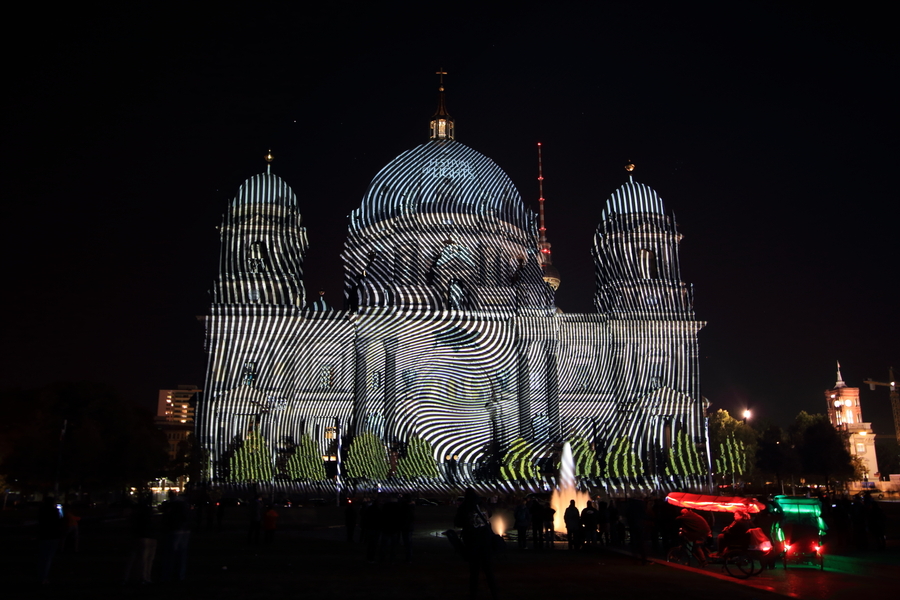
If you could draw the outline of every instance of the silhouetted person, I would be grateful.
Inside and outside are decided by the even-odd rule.
[[[532,524],[532,517],[526,502],[523,498],[516,507],[514,515],[514,528],[517,530],[518,544],[519,549],[525,549],[527,545],[527,532]]]
[[[131,517],[132,550],[125,570],[124,581],[129,582],[134,575],[138,576],[141,584],[151,584],[152,567],[157,549],[157,539],[156,526],[149,497],[144,497],[133,510]]]
[[[344,513],[347,542],[353,542],[358,518],[358,511],[356,506],[354,503],[352,498],[347,498],[345,506]]]
[[[262,526],[264,534],[264,541],[267,545],[273,543],[279,514],[275,510],[273,505],[269,505],[263,516],[262,522]]]
[[[49,574],[53,558],[58,548],[59,542],[63,532],[64,523],[61,505],[57,505],[53,496],[45,496],[39,508],[38,515],[38,577],[41,584],[49,584]]]
[[[564,520],[567,530],[568,550],[574,550],[580,549],[581,541],[581,529],[582,527],[580,514],[573,498],[564,513]]]
[[[683,508],[680,515],[675,520],[676,524],[682,531],[682,536],[688,541],[693,543],[692,552],[701,565],[705,565],[707,558],[704,545],[711,534],[711,530],[707,521],[701,516],[687,508]]]
[[[190,507],[185,497],[169,490],[169,499],[162,505],[162,569],[160,579],[164,581],[178,580],[182,581],[186,578],[187,553],[190,536]]]
[[[473,488],[467,488],[463,502],[458,509],[454,521],[454,525],[462,528],[464,541],[468,557],[470,575],[469,588],[471,600],[477,597],[479,573],[484,572],[488,587],[494,600],[498,597],[492,562],[492,545],[494,536],[488,516],[481,505],[481,499]]]
[[[361,512],[361,529],[363,541],[366,546],[366,561],[373,564],[376,560],[381,531],[380,515],[380,501],[369,499]]]
[[[258,496],[248,504],[247,514],[248,516],[248,545],[259,545],[263,516],[265,509],[264,504],[261,496]]]
[[[533,498],[530,503],[529,510],[531,515],[533,539],[534,548],[539,550],[543,548],[544,542],[544,534],[543,525],[544,523],[543,508],[539,500]]]
[[[596,545],[597,541],[598,518],[598,514],[593,501],[588,501],[586,506],[581,513],[581,522],[584,535],[584,539],[588,545],[592,547]]]
[[[734,513],[734,518],[733,522],[724,528],[717,538],[717,543],[719,554],[723,554],[728,547],[734,545],[745,546],[747,541],[747,532],[752,526],[749,514],[743,510],[739,510]]]
[[[411,562],[412,554],[412,536],[415,525],[415,500],[409,495],[401,498],[400,522],[401,524],[401,539],[404,549],[404,561],[407,563]]]

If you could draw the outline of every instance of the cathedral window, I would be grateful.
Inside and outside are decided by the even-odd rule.
[[[246,385],[252,385],[257,377],[257,365],[255,361],[248,361],[244,363],[243,372],[243,383]]]
[[[639,264],[640,274],[643,279],[658,279],[658,268],[655,253],[653,250],[645,249],[641,249],[639,253]]]
[[[251,242],[250,249],[250,255],[248,261],[249,271],[253,273],[261,272],[265,270],[265,257],[266,253],[265,242],[259,241]]]
[[[337,369],[332,365],[323,365],[320,367],[319,378],[319,385],[320,389],[330,389],[334,387],[336,383],[336,379]]]

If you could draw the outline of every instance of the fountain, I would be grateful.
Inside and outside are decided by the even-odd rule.
[[[557,488],[553,491],[551,499],[551,506],[556,512],[554,516],[554,530],[561,533],[566,530],[564,519],[564,514],[571,500],[575,500],[576,505],[580,513],[591,499],[590,494],[576,490],[576,480],[575,465],[570,443],[568,441],[563,444],[562,451],[560,469],[557,484]]]

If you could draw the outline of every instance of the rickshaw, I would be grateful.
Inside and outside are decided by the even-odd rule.
[[[773,528],[773,541],[777,544],[783,544],[783,550],[781,554],[783,567],[787,568],[788,564],[811,564],[824,570],[824,558],[822,538],[828,529],[821,516],[822,506],[821,501],[815,498],[791,496],[775,496],[774,503],[780,517]]]
[[[766,558],[772,549],[772,544],[758,528],[750,529],[746,543],[739,545],[731,545],[722,552],[718,559],[710,557],[710,562],[722,564],[724,570],[730,575],[737,578],[745,578],[761,573]],[[671,492],[665,500],[672,505],[693,510],[725,513],[746,512],[750,514],[759,513],[766,506],[755,499],[739,497],[718,496],[695,494],[680,492]],[[667,561],[686,565],[690,564],[692,549],[689,542],[671,549],[667,556]]]

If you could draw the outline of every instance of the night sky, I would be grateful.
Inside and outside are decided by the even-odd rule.
[[[898,57],[888,19],[873,13],[848,15],[817,3],[613,4],[588,9],[520,2],[511,10],[440,3],[440,8],[409,10],[383,3],[303,9],[294,4],[254,3],[241,10],[225,4],[204,10],[141,2],[107,10],[22,14],[14,27],[22,45],[8,45],[3,139],[5,250],[4,386],[34,387],[62,380],[105,381],[136,401],[154,407],[157,389],[205,382],[204,327],[195,318],[209,310],[208,291],[219,269],[217,225],[242,181],[266,168],[262,157],[270,147],[277,158],[272,169],[296,191],[311,245],[304,272],[309,300],[322,288],[330,304],[343,307],[341,251],[349,212],[358,206],[373,175],[398,154],[426,140],[428,120],[436,108],[437,68],[446,70],[447,103],[461,142],[490,157],[509,174],[530,206],[537,210],[536,142],[543,142],[548,234],[563,282],[556,301],[565,312],[591,311],[594,283],[590,247],[605,199],[625,181],[624,163],[636,163],[635,179],[654,187],[675,215],[682,234],[682,277],[694,285],[696,317],[708,323],[700,335],[702,390],[715,408],[752,409],[756,415],[785,425],[798,411],[825,412],[824,390],[833,386],[838,358],[847,384],[862,387],[863,414],[878,433],[893,433],[887,390],[869,391],[862,379],[886,380],[890,364],[900,369],[898,257]]]

